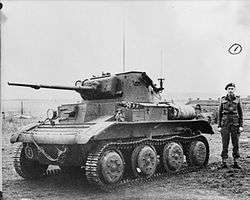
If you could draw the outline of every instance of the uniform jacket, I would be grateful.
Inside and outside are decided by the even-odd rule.
[[[218,125],[219,127],[228,125],[229,124],[242,127],[243,125],[243,115],[241,103],[240,98],[239,96],[233,96],[231,97],[228,95],[221,97],[221,103],[220,101],[218,120]]]

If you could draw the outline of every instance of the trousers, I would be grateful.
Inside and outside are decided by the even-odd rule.
[[[228,124],[227,126],[222,126],[221,132],[222,142],[222,151],[221,156],[223,160],[227,159],[228,157],[228,148],[230,140],[230,135],[231,137],[231,139],[233,147],[233,151],[232,155],[234,159],[236,159],[240,157],[239,152],[239,137],[240,135],[239,130],[239,126],[236,126],[232,124]]]

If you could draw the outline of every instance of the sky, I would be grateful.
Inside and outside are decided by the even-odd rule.
[[[106,72],[117,73],[122,71],[123,31],[126,39],[126,71],[137,70],[146,72],[157,84],[157,78],[165,77],[165,90],[164,95],[170,95],[204,93],[208,94],[221,95],[225,93],[224,87],[229,82],[235,82],[237,86],[237,93],[243,96],[250,95],[250,1],[241,1],[116,1],[3,1],[2,13],[7,18],[1,27],[2,31],[1,37],[2,43],[2,67],[1,71],[2,83],[2,98],[6,99],[21,98],[79,98],[78,94],[70,91],[49,90],[45,89],[35,90],[29,88],[11,87],[7,85],[7,81],[73,86],[76,80],[83,79]],[[242,53],[233,56],[227,51],[233,43],[239,43],[242,47]]]

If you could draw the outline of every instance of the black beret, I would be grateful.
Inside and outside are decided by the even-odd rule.
[[[200,110],[201,110],[201,105],[200,104],[196,104],[195,109]]]
[[[228,87],[235,87],[235,84],[233,83],[229,83],[225,86],[225,90],[227,90]]]

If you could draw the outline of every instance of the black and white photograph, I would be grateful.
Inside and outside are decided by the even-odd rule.
[[[7,200],[86,200],[91,199],[122,200],[245,200],[250,199],[250,1],[245,0],[101,0],[2,0],[0,4],[0,45],[1,49],[0,66],[1,131],[0,140],[0,199]]]

